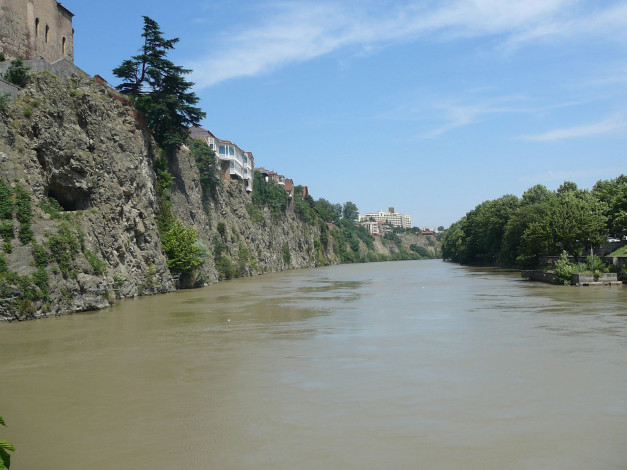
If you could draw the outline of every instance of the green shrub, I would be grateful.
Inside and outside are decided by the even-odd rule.
[[[84,255],[94,271],[94,274],[99,276],[106,274],[108,266],[106,262],[90,251],[85,249],[84,251]]]
[[[40,268],[32,274],[32,282],[40,289],[41,293],[41,298],[48,299],[49,295],[49,284],[48,286],[49,279],[47,271],[44,268]]]
[[[0,469],[5,469],[3,468],[9,469],[11,460],[11,455],[7,452],[15,452],[15,447],[9,442],[4,440],[0,440]],[[6,426],[4,419],[0,415],[0,425]]]
[[[25,86],[29,80],[29,72],[30,68],[25,66],[22,57],[20,57],[10,62],[11,63],[3,77],[7,81],[21,88]]]
[[[71,269],[73,261],[79,252],[80,246],[76,236],[66,223],[60,225],[58,234],[51,235],[47,243],[50,253],[51,259],[56,262],[60,270],[64,277],[75,277],[76,271]]]
[[[190,147],[190,153],[194,158],[199,172],[201,188],[203,193],[203,201],[206,202],[211,198],[215,197],[216,191],[220,184],[219,165],[218,160],[213,150],[204,142],[200,140],[192,140]]]
[[[48,266],[49,256],[48,251],[43,246],[38,244],[37,242],[33,242],[32,247],[32,252],[36,267],[40,268]]]
[[[557,280],[565,285],[567,285],[571,283],[572,274],[575,272],[575,266],[570,263],[567,251],[563,251],[559,259],[555,262],[554,269]]]
[[[26,245],[27,244],[31,241],[33,237],[33,233],[31,229],[31,225],[29,223],[25,224],[20,224],[19,231],[19,238],[22,243]]]
[[[251,204],[250,204],[248,205],[247,206],[247,210],[251,219],[252,223],[262,224],[265,222],[265,218],[263,212],[257,207]]]
[[[41,202],[40,206],[43,211],[50,215],[52,219],[57,220],[69,220],[69,215],[64,213],[64,209],[56,199],[51,197],[49,197]]]
[[[219,222],[217,225],[217,230],[223,240],[226,238],[226,226],[224,222]]]
[[[236,270],[230,258],[226,255],[222,255],[216,262],[216,268],[218,272],[218,278],[221,280],[225,280],[233,279],[236,274]]]
[[[291,261],[291,255],[289,247],[287,243],[284,243],[282,247],[282,255],[283,263],[287,266],[289,266]]]
[[[0,94],[0,111],[6,111],[10,102],[11,95],[8,93],[2,93],[4,94]]]
[[[14,238],[14,226],[12,221],[5,221],[0,224],[0,235],[5,241],[9,241]]]
[[[13,194],[13,189],[4,181],[0,180],[0,219],[12,219],[13,217],[14,204],[12,196]]]
[[[168,268],[174,273],[189,274],[204,263],[200,252],[200,248],[196,245],[197,235],[192,227],[186,227],[183,222],[177,219],[162,236],[162,246],[167,257]]]
[[[600,257],[596,256],[588,256],[586,259],[586,264],[587,270],[594,272],[602,272],[606,270],[606,265]],[[595,274],[597,278],[598,276]]]
[[[420,257],[429,259],[433,257],[431,253],[424,247],[418,245],[412,244],[410,246],[410,250],[411,250],[418,254]]]

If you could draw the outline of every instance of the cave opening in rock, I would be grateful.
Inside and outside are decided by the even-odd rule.
[[[77,190],[77,188],[72,188],[52,186],[48,190],[48,197],[55,199],[64,210],[65,211],[71,211],[84,210],[90,208],[90,198],[88,192]]]

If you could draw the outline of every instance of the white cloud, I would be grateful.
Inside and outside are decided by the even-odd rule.
[[[627,120],[622,116],[618,115],[612,116],[602,121],[595,123],[565,128],[557,129],[543,133],[534,135],[522,136],[521,140],[537,142],[547,142],[567,139],[588,137],[601,135],[616,134],[626,135],[627,131]]]
[[[597,168],[581,170],[560,170],[554,171],[550,170],[539,174],[529,175],[521,177],[519,181],[525,183],[531,183],[535,184],[542,183],[548,183],[568,181],[576,181],[593,179],[614,178],[618,174],[624,173],[625,168]]]
[[[261,6],[262,15],[256,19],[258,25],[251,27],[235,24],[233,28],[208,44],[209,53],[187,65],[194,70],[193,79],[201,89],[235,77],[253,76],[270,71],[289,63],[309,60],[348,46],[355,46],[365,51],[394,42],[414,40],[425,37],[442,40],[449,40],[464,37],[502,36],[502,41],[510,48],[551,36],[604,35],[625,41],[625,35],[621,33],[627,26],[627,2],[604,2],[601,7],[595,2],[580,0],[426,0],[418,4],[404,5],[394,2],[368,2],[351,0],[344,2],[311,2],[303,1],[265,4]],[[593,12],[586,4],[594,5]]]

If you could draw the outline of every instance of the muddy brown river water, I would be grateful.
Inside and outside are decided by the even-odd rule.
[[[108,310],[15,324],[0,324],[0,413],[8,423],[0,435],[16,444],[11,470],[190,469],[627,469],[627,286],[598,288],[557,287],[522,281],[517,273],[462,267],[437,260],[349,265],[284,273],[226,282],[208,288],[124,301]]]

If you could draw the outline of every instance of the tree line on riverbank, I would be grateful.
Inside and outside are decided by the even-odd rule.
[[[537,267],[541,257],[559,255],[564,251],[573,256],[580,256],[592,247],[605,243],[608,236],[621,236],[627,233],[627,176],[621,175],[614,179],[598,181],[591,190],[580,190],[575,183],[566,181],[555,191],[551,191],[541,184],[530,188],[519,198],[513,195],[505,195],[497,199],[482,202],[448,229],[442,241],[442,253],[444,258],[463,264],[485,264],[527,268]]]

